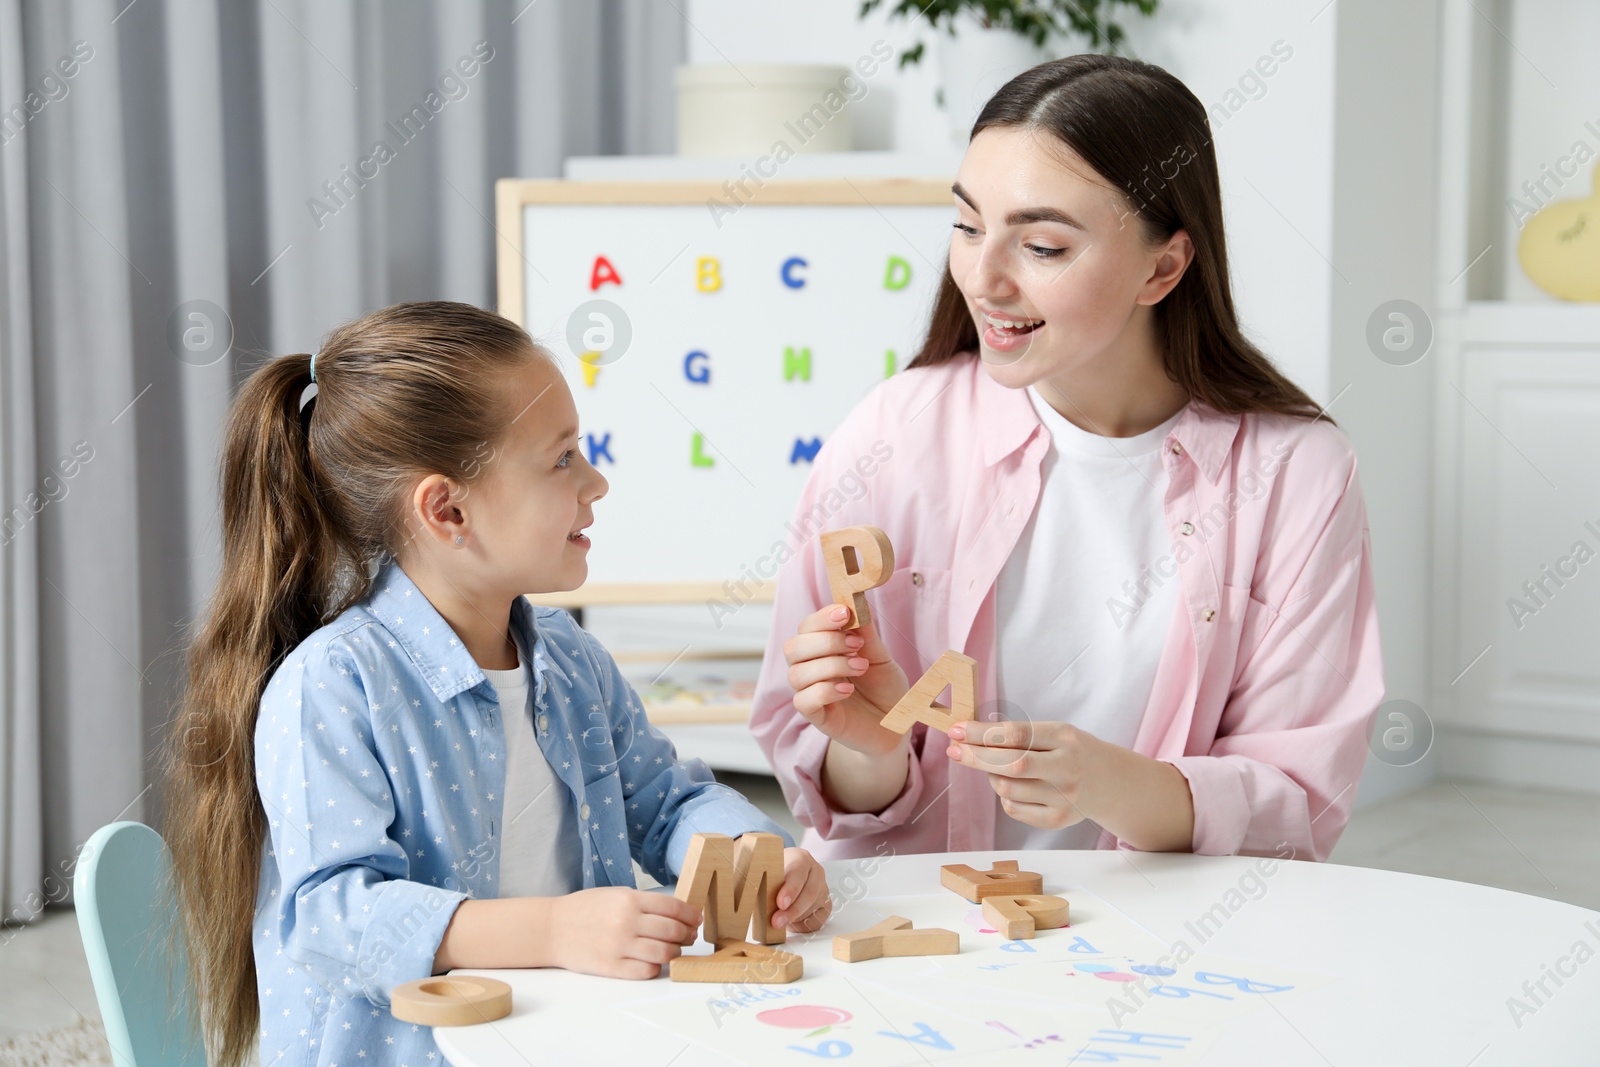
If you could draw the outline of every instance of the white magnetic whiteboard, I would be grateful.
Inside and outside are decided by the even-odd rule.
[[[502,180],[498,185],[500,311],[560,355],[579,411],[581,445],[610,483],[609,495],[597,503],[586,588],[635,583],[714,583],[773,576],[754,568],[781,540],[798,547],[786,525],[811,469],[809,456],[892,365],[902,370],[920,343],[945,262],[953,213],[949,185],[932,180],[770,182],[734,210],[724,186],[707,182],[599,183]],[[596,299],[616,305],[622,318],[602,307],[596,320],[584,306]],[[624,331],[632,334],[620,356],[616,345]]]

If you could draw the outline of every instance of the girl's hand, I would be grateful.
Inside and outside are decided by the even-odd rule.
[[[868,755],[885,755],[908,743],[909,731],[903,734],[881,728],[880,721],[910,688],[904,671],[892,660],[873,623],[847,633],[842,628],[849,616],[846,607],[831,604],[803,620],[797,634],[785,641],[784,654],[789,665],[788,680],[795,693],[794,704],[801,716],[839,744]]]
[[[578,972],[629,979],[653,979],[660,975],[660,967],[682,953],[682,946],[694,943],[702,916],[699,908],[672,896],[623,887],[596,887],[552,899],[550,911],[550,953],[552,965]]]
[[[771,918],[772,925],[803,933],[809,933],[823,926],[831,915],[832,899],[827,887],[825,871],[819,862],[804,848],[792,847],[784,850],[784,880],[777,896],[778,909]]]
[[[1068,723],[1011,721],[957,723],[950,728],[947,754],[959,764],[988,772],[989,781],[1006,813],[1024,824],[1044,829],[1059,829],[1076,824],[1092,812],[1099,782],[1099,770],[1106,766],[1102,750],[1115,747]]]

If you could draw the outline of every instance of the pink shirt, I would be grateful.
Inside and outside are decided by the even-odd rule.
[[[1174,765],[1189,781],[1195,812],[1192,851],[1207,854],[1276,854],[1287,844],[1299,858],[1326,859],[1345,826],[1384,685],[1366,513],[1351,445],[1331,423],[1273,415],[1223,415],[1196,402],[1189,405],[1164,442],[1165,511],[1174,551],[1154,568],[1177,573],[1181,594],[1133,749]],[[912,682],[947,648],[979,661],[979,718],[994,717],[995,582],[1037,502],[1048,433],[1024,392],[996,384],[975,357],[961,357],[940,366],[901,372],[874,389],[823,445],[789,528],[794,556],[778,572],[773,628],[754,699],[751,726],[805,832],[803,844],[820,858],[912,853],[992,849],[996,802],[985,772],[951,763],[942,733],[914,725],[908,780],[901,794],[879,813],[847,813],[830,808],[821,791],[822,766],[829,739],[794,711],[783,646],[803,618],[833,601],[817,538],[823,530],[866,524],[883,528],[894,546],[896,567],[890,581],[866,595],[884,643]],[[1105,605],[1063,602],[1062,610],[1106,610]],[[1102,831],[1097,847],[1119,847],[1116,837]]]

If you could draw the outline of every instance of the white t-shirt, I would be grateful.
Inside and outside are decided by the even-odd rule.
[[[1030,386],[1027,391],[1053,441],[1041,465],[1041,490],[1037,505],[997,581],[997,653],[995,666],[1000,718],[1030,721],[1066,721],[1107,742],[1130,748],[1142,718],[1180,594],[1163,504],[1168,481],[1159,450],[1180,414],[1144,434],[1123,438],[1104,437],[1072,425]],[[1015,820],[1000,809],[996,797],[996,849],[1093,849],[1100,828],[1087,819],[1060,830],[1042,830]]]
[[[578,831],[568,790],[552,770],[535,736],[529,698],[529,665],[519,659],[517,668],[506,670],[483,669],[498,693],[504,722],[507,758],[500,860],[500,897],[565,895],[583,887]]]

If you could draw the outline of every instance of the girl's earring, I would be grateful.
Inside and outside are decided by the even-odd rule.
[[[457,535],[455,538],[455,544],[460,545],[464,543],[464,535]]]

